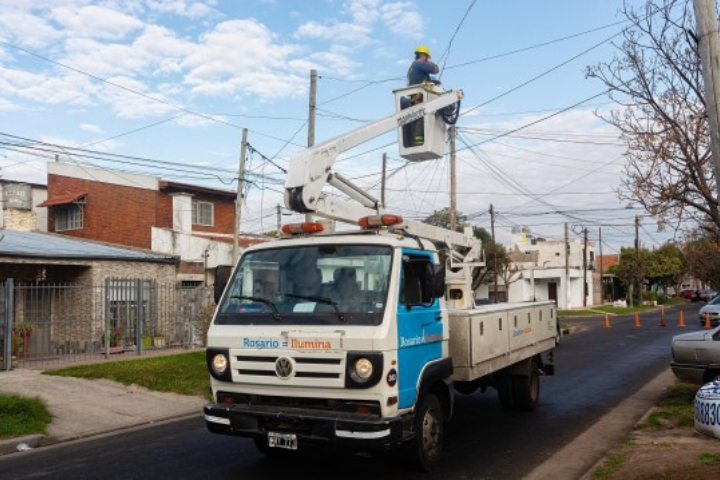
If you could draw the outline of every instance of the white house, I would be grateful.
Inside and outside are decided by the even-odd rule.
[[[527,228],[523,229],[513,229],[512,244],[509,249],[511,267],[505,277],[498,279],[498,298],[512,301],[554,300],[561,309],[593,305],[595,249],[593,244],[588,242],[586,255],[587,260],[586,271],[583,270],[583,239],[575,239],[568,241],[567,255],[565,240],[549,240],[532,236]],[[494,285],[484,285],[476,293],[478,297],[493,296]],[[587,286],[584,290],[584,278]]]

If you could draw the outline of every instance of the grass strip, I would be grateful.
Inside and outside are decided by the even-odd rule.
[[[36,397],[30,398],[12,394],[0,394],[0,439],[19,437],[34,434],[47,434],[47,425],[52,421],[52,416],[48,411],[43,401]]]
[[[626,456],[619,454],[610,454],[605,460],[602,465],[593,472],[592,477],[596,479],[608,478],[621,469],[627,460]]]
[[[127,385],[135,384],[154,391],[201,396],[210,399],[209,386],[209,374],[207,369],[204,351],[125,361],[117,361],[98,364],[74,366],[43,372],[49,375],[64,376],[91,379],[109,379]]]
[[[694,398],[700,386],[678,382],[669,387],[667,392],[654,410],[639,427],[642,428],[661,428],[694,427]]]

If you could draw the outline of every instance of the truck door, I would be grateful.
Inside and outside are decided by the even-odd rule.
[[[411,407],[415,401],[419,377],[426,363],[442,358],[443,325],[439,299],[434,298],[434,273],[431,253],[419,250],[403,249],[402,256],[402,268],[397,316],[398,332],[398,372],[399,408]]]

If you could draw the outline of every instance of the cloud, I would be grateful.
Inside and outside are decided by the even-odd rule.
[[[182,63],[183,69],[188,71],[183,81],[197,95],[241,95],[256,95],[263,99],[268,99],[303,95],[304,87],[298,87],[306,84],[306,78],[295,75],[289,65],[290,56],[300,51],[297,45],[277,43],[276,35],[265,26],[253,19],[225,21],[219,24],[211,31],[203,35],[191,54],[186,57]]]
[[[395,35],[412,39],[419,39],[423,37],[424,23],[422,17],[418,11],[416,5],[412,2],[406,1],[386,3],[380,7],[380,17],[388,29]]]
[[[50,17],[61,26],[68,36],[115,40],[123,38],[132,31],[142,28],[143,22],[136,18],[108,8],[94,5],[80,6],[63,6],[51,9]]]
[[[30,48],[44,48],[63,37],[63,33],[56,29],[47,21],[31,13],[18,10],[14,11],[9,11],[5,10],[0,16],[0,39],[7,42],[23,47]]]
[[[99,97],[109,104],[115,114],[121,118],[139,118],[149,116],[156,116],[165,115],[175,112],[179,112],[177,108],[173,107],[173,102],[162,94],[152,92],[150,88],[142,82],[132,78],[119,76],[107,79],[111,82],[138,93],[143,94],[139,95],[125,90],[120,89],[109,84],[103,84]],[[147,95],[150,99],[143,95]]]
[[[370,24],[376,22],[379,17],[379,6],[381,2],[380,0],[350,0],[345,3],[343,10],[351,15],[353,22],[363,24]]]
[[[313,21],[302,24],[295,33],[295,38],[313,38],[353,44],[362,45],[369,43],[372,39],[371,35],[372,29],[368,26],[342,22],[333,22],[329,25]]]
[[[80,127],[80,129],[87,132],[96,133],[101,134],[99,133],[104,133],[102,129],[98,126],[94,124],[85,123],[81,123],[79,127]]]
[[[195,19],[212,15],[219,13],[212,7],[216,6],[217,2],[213,0],[206,0],[205,3],[181,0],[149,0],[146,4],[148,9],[161,13],[168,13]]]
[[[46,74],[39,74],[13,69],[5,68],[0,65],[0,94],[10,98],[14,97],[39,104],[65,104],[85,106],[93,105],[92,95],[96,88],[85,77],[75,73],[62,76]]]

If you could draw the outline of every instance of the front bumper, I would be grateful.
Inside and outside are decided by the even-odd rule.
[[[376,450],[387,450],[396,448],[403,442],[403,417],[381,418],[359,414],[302,408],[235,404],[210,403],[204,406],[205,419],[208,430],[214,433],[246,437],[267,438],[268,432],[296,434],[299,449],[330,446],[345,447],[369,451]]]
[[[720,316],[714,315],[711,314],[709,318],[711,326],[718,326],[720,323]],[[705,315],[699,315],[699,318],[701,326],[705,326],[706,319]]]
[[[691,364],[687,364],[672,362],[671,364],[671,368],[676,377],[681,381],[694,384],[701,385],[705,383],[704,381],[707,368],[706,366]]]

